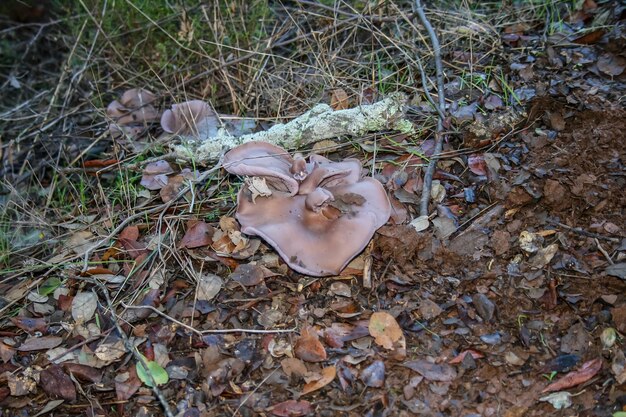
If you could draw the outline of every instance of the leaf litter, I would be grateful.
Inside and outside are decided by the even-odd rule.
[[[152,145],[226,130],[243,132],[268,125],[207,110],[206,103],[271,120],[302,114],[310,105],[325,101],[337,110],[373,103],[385,95],[383,84],[405,70],[380,64],[373,86],[349,85],[347,78],[319,88],[313,65],[302,73],[270,65],[271,70],[257,73],[254,85],[267,90],[257,95],[230,83],[254,65],[254,56],[224,66],[223,72],[210,79],[217,95],[192,87],[189,95],[207,98],[185,133],[182,119],[159,127],[162,113],[185,115],[183,93],[164,100],[161,93],[137,89],[108,95],[107,125],[115,142],[84,144],[77,135],[65,144],[73,159],[84,151],[87,160],[75,165],[90,175],[86,184],[105,188],[82,197],[94,202],[70,204],[70,215],[51,221],[65,232],[48,241],[44,224],[31,231],[18,221],[11,266],[25,272],[18,277],[9,272],[0,282],[0,307],[16,314],[2,319],[0,406],[12,413],[68,412],[87,403],[118,401],[119,413],[162,413],[149,374],[170,403],[189,416],[211,408],[282,416],[312,415],[323,410],[344,415],[548,415],[556,409],[607,416],[621,412],[626,363],[619,338],[626,330],[623,217],[624,105],[623,10],[612,4],[586,1],[564,12],[563,19],[548,26],[530,10],[514,9],[529,19],[513,25],[501,20],[490,29],[470,18],[462,25],[440,13],[431,17],[446,37],[446,91],[452,117],[444,121],[449,132],[431,191],[430,216],[418,216],[424,166],[433,153],[432,107],[421,94],[407,87],[411,119],[420,130],[413,137],[400,131],[360,138],[349,146],[339,138],[313,148],[335,161],[356,156],[385,188],[393,206],[392,220],[379,230],[366,254],[336,277],[317,279],[295,273],[262,241],[244,234],[233,216],[238,180],[220,173],[201,184],[191,184],[206,167],[184,160],[156,159],[127,166],[128,157],[159,155]],[[376,30],[389,31],[414,43],[414,33],[400,24],[406,16],[391,9],[382,19],[376,9],[366,9],[362,17],[367,31],[354,27],[360,36],[378,36]],[[317,27],[321,18],[348,25],[321,6],[314,13],[289,4],[287,10]],[[198,38],[185,12],[174,32],[186,43]],[[22,157],[12,145],[2,146],[3,173]],[[112,187],[130,173],[125,183],[137,187],[142,203]],[[38,179],[45,195],[64,182],[45,176]],[[80,188],[74,167],[68,167],[69,184]],[[78,112],[67,115],[91,136]],[[354,42],[347,37],[337,44],[352,54]],[[145,355],[148,369],[137,364],[134,349]],[[117,318],[129,340],[125,343],[114,323]],[[86,263],[52,267],[69,258]],[[63,211],[59,206],[45,206],[48,213]],[[283,101],[283,91],[297,100]],[[28,84],[20,78],[20,95]],[[333,37],[352,36],[339,30]],[[55,153],[44,140],[47,155]],[[160,201],[172,203],[161,211]],[[490,45],[499,45],[496,57]]]

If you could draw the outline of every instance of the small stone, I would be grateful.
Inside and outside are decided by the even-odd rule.
[[[479,315],[485,322],[489,322],[493,319],[495,311],[495,305],[487,296],[483,294],[477,293],[472,298],[473,303],[476,310]]]

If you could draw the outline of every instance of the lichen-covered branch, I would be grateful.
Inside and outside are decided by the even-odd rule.
[[[201,141],[193,140],[174,147],[176,154],[182,157],[194,159],[198,161],[207,161],[216,160],[225,149],[229,149],[244,143],[252,141],[263,141],[289,149],[296,149],[326,139],[330,139],[345,136],[360,136],[370,132],[389,129],[412,133],[413,129],[411,122],[404,118],[406,97],[400,93],[395,93],[376,103],[343,110],[334,110],[326,104],[319,104],[304,114],[285,124],[278,124],[265,131],[244,135],[237,137],[230,135],[226,130],[221,129],[216,136]]]

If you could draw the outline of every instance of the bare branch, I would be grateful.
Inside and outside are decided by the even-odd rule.
[[[422,5],[421,0],[415,0],[416,11],[420,20],[426,29],[430,38],[432,44],[436,70],[436,75],[438,95],[438,106],[436,107],[438,115],[437,131],[435,137],[435,145],[434,152],[430,160],[424,176],[424,181],[422,194],[420,204],[420,216],[428,216],[428,207],[430,199],[432,180],[438,160],[443,148],[443,124],[445,116],[445,104],[444,85],[443,68],[441,56],[441,49],[438,38],[430,22],[426,16]]]

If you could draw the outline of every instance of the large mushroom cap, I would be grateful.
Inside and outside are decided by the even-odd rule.
[[[224,155],[223,166],[228,172],[239,175],[243,175],[253,177],[264,177],[267,183],[277,191],[286,192],[292,195],[297,193],[299,184],[292,173],[290,172],[294,161],[288,153],[284,149],[266,142],[254,141],[239,146],[231,150]]]
[[[377,229],[387,221],[391,212],[391,207],[385,191],[379,182],[370,178],[361,178],[361,163],[354,159],[336,163],[319,156],[312,156],[306,166],[307,172],[301,184],[293,178],[294,173],[303,174],[302,161],[292,159],[282,148],[263,142],[253,142],[237,147],[225,155],[224,167],[231,173],[260,177],[283,184],[290,193],[275,193],[259,197],[245,184],[238,195],[237,218],[241,224],[243,233],[260,236],[274,248],[291,268],[305,274],[317,276],[336,275],[357,255],[364,249]]]
[[[332,194],[335,201],[331,201],[327,194],[314,192],[308,195],[280,196],[258,199],[253,204],[249,199],[249,192],[245,187],[239,192],[237,218],[241,224],[243,233],[260,236],[272,246],[289,266],[300,273],[316,276],[336,275],[356,256],[364,249],[377,229],[389,220],[390,206],[382,185],[373,179],[365,179],[358,183],[334,189]],[[324,201],[332,206],[337,202],[351,208],[339,216],[326,216],[320,208]],[[310,195],[314,196],[314,202],[309,198],[309,209],[306,200]],[[361,205],[351,204],[358,199]]]

